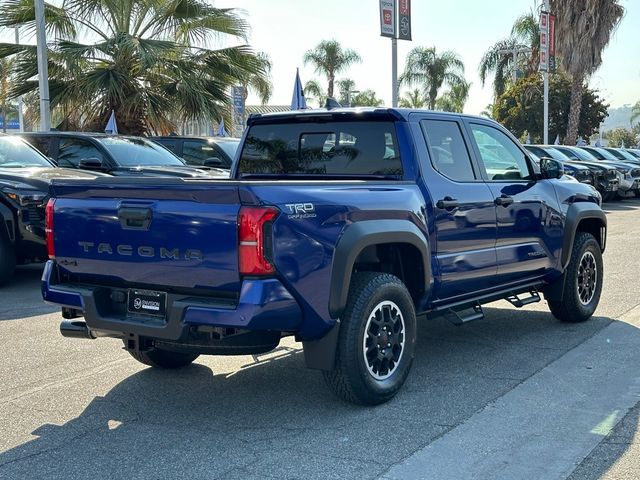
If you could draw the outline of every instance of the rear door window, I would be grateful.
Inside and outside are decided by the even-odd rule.
[[[78,168],[81,160],[86,159],[95,158],[105,162],[104,157],[100,150],[90,142],[84,139],[70,138],[61,138],[59,143],[58,156],[57,160],[60,167],[71,167]]]
[[[423,120],[419,123],[428,142],[432,165],[438,172],[450,179],[461,182],[472,181],[476,179],[468,150],[465,143],[458,123],[452,121],[432,120]]]
[[[240,158],[239,171],[240,175],[257,174],[346,175],[402,176],[403,171],[393,122],[380,121],[352,122],[303,123],[256,125],[251,128],[247,135]]]
[[[182,157],[188,164],[195,165],[203,165],[206,160],[217,158],[221,161],[221,166],[229,166],[224,157],[216,148],[215,145],[210,144],[204,140],[185,140],[183,143],[183,148]]]

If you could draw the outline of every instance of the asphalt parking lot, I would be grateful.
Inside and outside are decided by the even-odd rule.
[[[353,407],[334,398],[325,387],[320,373],[305,368],[300,345],[287,340],[274,352],[260,356],[200,357],[194,365],[179,371],[155,371],[141,365],[120,349],[118,340],[82,341],[60,337],[58,310],[41,302],[38,266],[21,268],[13,284],[0,290],[0,341],[3,359],[0,365],[0,479],[68,478],[239,479],[502,478],[640,478],[638,406],[640,399],[640,343],[640,288],[638,258],[640,251],[640,199],[604,205],[609,219],[608,247],[605,256],[605,284],[597,316],[582,325],[559,324],[547,311],[545,301],[517,310],[505,302],[490,305],[485,319],[458,328],[443,318],[421,322],[416,360],[405,388],[390,403],[374,408]]]

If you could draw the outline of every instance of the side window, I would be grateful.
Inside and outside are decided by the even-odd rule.
[[[422,120],[420,123],[428,144],[433,167],[441,174],[455,181],[472,181],[476,179],[469,154],[466,146],[459,126],[457,122],[438,120]]]
[[[105,162],[104,158],[100,150],[88,141],[82,139],[66,138],[61,138],[59,143],[58,160],[58,165],[61,167],[71,167],[78,168],[81,160],[91,158],[97,158]]]
[[[216,151],[215,147],[203,141],[193,141],[185,140],[183,143],[183,149],[182,156],[187,163],[193,165],[203,165],[205,160],[215,157],[219,158],[224,163],[224,158]]]
[[[48,156],[50,155],[50,141],[49,137],[40,137],[29,135],[23,137],[24,139],[43,154],[43,155]]]
[[[177,141],[174,139],[166,139],[163,138],[159,139],[153,139],[153,140],[169,150],[174,153],[176,153],[177,145]]]
[[[498,129],[488,126],[472,123],[470,126],[489,180],[494,181],[517,180],[525,180],[530,179],[530,174],[525,154],[520,149],[510,138]]]

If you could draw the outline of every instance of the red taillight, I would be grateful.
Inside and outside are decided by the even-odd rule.
[[[49,199],[46,206],[45,213],[45,232],[48,255],[50,259],[55,259],[54,235],[53,231],[54,225],[54,209],[55,199]]]
[[[274,268],[270,261],[272,238],[270,228],[265,228],[265,226],[270,227],[272,221],[278,214],[278,210],[271,207],[241,207],[238,219],[239,237],[239,270],[242,275],[266,275],[274,273]]]

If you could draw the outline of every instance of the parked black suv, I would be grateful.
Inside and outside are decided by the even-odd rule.
[[[17,136],[0,135],[0,285],[9,281],[13,274],[15,265],[44,261],[48,258],[45,240],[45,206],[48,198],[49,182],[55,178],[80,178],[91,179],[104,174],[57,168],[34,148]]]
[[[235,155],[239,145],[240,139],[232,137],[203,137],[181,136],[170,135],[172,136],[165,136],[149,137],[154,141],[162,145],[184,160],[188,165],[216,167],[227,169],[231,168]]]
[[[113,175],[130,175],[196,177],[227,176],[228,172],[216,169],[199,169],[189,166],[165,148],[160,147],[157,143],[141,137],[81,132],[55,132],[22,133],[26,140],[55,162],[61,167],[73,168],[103,172]]]

